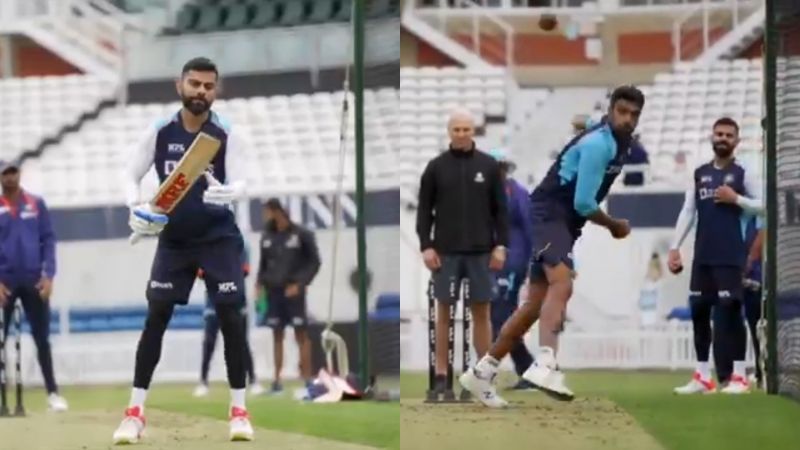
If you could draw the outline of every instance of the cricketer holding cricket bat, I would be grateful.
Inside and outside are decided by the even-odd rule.
[[[199,268],[203,270],[207,290],[214,304],[224,340],[224,352],[231,397],[229,416],[230,440],[253,440],[253,431],[245,405],[245,332],[241,310],[245,290],[241,261],[243,241],[231,207],[234,202],[244,197],[245,186],[242,160],[246,145],[239,134],[210,109],[217,93],[219,77],[215,63],[205,58],[195,58],[186,63],[176,84],[183,106],[179,112],[150,128],[133,153],[125,177],[127,201],[131,210],[129,224],[136,236],[158,235],[158,243],[146,291],[148,314],[137,349],[132,393],[124,418],[113,435],[114,444],[137,443],[145,427],[144,405],[150,383],[161,353],[162,339],[176,305],[186,305]],[[139,183],[153,165],[162,184],[201,132],[216,138],[220,144],[204,175],[199,177],[181,200],[166,214],[148,199],[140,198]]]

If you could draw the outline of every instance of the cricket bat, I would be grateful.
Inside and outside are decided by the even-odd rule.
[[[208,134],[200,132],[168,177],[160,186],[158,191],[150,203],[153,210],[159,213],[167,214],[173,210],[207,168],[219,150],[221,144],[219,140]],[[129,239],[131,244],[135,244],[142,236],[134,232]]]

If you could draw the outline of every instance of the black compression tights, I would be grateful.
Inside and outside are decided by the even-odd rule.
[[[163,337],[174,310],[174,304],[170,302],[154,302],[148,304],[148,314],[142,334],[137,347],[134,383],[134,388],[148,389],[155,369],[160,359]],[[229,383],[230,387],[234,389],[245,389],[245,333],[240,309],[236,304],[217,304],[216,310],[224,342],[224,351]]]

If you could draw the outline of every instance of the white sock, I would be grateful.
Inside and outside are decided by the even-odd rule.
[[[699,372],[703,380],[710,380],[711,376],[709,367],[709,363],[706,361],[697,361],[696,371]]]
[[[230,389],[231,397],[231,407],[237,407],[242,409],[246,409],[245,402],[246,393],[246,389]]]
[[[737,375],[743,377],[741,378],[746,378],[746,362],[744,361],[734,361],[733,364],[733,371],[734,375]]]
[[[130,400],[129,407],[136,407],[136,406],[140,407],[142,414],[144,410],[144,405],[147,395],[147,389],[133,388],[131,392],[131,396]]]
[[[554,350],[550,347],[539,347],[535,360],[536,364],[540,366],[546,367],[550,369],[556,369],[558,365],[556,359]]]
[[[474,369],[476,376],[482,379],[490,379],[496,374],[498,369],[499,361],[488,354],[479,360]]]

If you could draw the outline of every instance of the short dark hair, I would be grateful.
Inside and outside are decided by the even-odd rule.
[[[208,58],[204,57],[197,57],[191,59],[185,63],[182,69],[181,76],[185,76],[189,71],[206,72],[213,72],[218,79],[219,75],[218,70],[216,65],[213,61]]]
[[[272,197],[274,198],[270,198],[263,204],[264,208],[269,209],[275,211],[285,212],[285,211],[279,199]]]
[[[644,106],[645,102],[645,96],[639,89],[632,85],[627,85],[623,86],[619,86],[612,92],[609,103],[609,107],[613,109],[615,103],[619,100],[624,100],[636,104],[641,110]]]
[[[737,122],[731,118],[729,117],[723,117],[718,119],[713,123],[712,130],[716,128],[718,125],[732,126],[736,131],[737,136],[739,133],[739,126]]]

